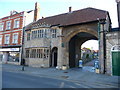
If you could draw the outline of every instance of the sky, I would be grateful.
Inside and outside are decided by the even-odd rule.
[[[40,4],[40,17],[45,17],[52,16],[68,12],[70,6],[72,7],[72,11],[81,9],[89,7],[91,7],[107,11],[109,12],[112,23],[112,27],[115,28],[113,27],[118,27],[117,10],[117,6],[115,0],[0,0],[0,18],[7,16],[9,16],[11,10],[15,10],[19,12],[24,11],[34,10],[34,8],[35,2],[39,2]],[[93,46],[95,46],[94,44]]]

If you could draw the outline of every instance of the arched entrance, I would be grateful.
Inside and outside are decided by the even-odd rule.
[[[54,47],[51,52],[51,58],[50,67],[56,67],[57,65],[57,60],[58,52],[58,48],[56,47]]]
[[[81,45],[88,40],[94,39],[92,40],[97,40],[97,37],[95,35],[85,32],[80,32],[78,33],[72,37],[69,41],[69,66],[70,68],[77,67],[78,67],[79,63],[79,61],[81,58]]]

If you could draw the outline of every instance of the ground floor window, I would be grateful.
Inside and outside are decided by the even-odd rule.
[[[26,49],[26,58],[46,58],[46,60],[49,56],[49,48],[31,48],[33,49],[29,48],[31,49]]]
[[[43,58],[43,49],[37,49],[37,58]]]
[[[29,58],[29,50],[26,50],[26,58]]]
[[[32,49],[31,52],[31,58],[36,58],[36,49]]]

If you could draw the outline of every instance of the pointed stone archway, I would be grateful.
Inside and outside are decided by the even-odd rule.
[[[63,40],[65,46],[64,49],[65,47],[65,52],[66,52],[64,56],[64,60],[66,60],[62,63],[66,63],[68,67],[69,68],[78,67],[79,63],[79,61],[81,58],[81,53],[80,48],[81,50],[81,45],[88,40],[92,40],[90,39],[97,40],[98,38],[98,34],[96,30],[92,29],[86,29],[88,28],[80,29],[76,29],[76,31],[74,27],[74,30],[70,31],[72,32],[67,33],[67,36],[66,34]]]
[[[81,32],[77,34],[70,39],[69,44],[69,67],[71,68],[80,66],[79,65],[79,61],[81,58],[81,45],[85,42],[92,39],[95,40],[97,40],[97,37],[94,35],[89,33],[83,32]]]

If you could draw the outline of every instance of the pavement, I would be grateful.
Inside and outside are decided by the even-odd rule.
[[[34,75],[39,76],[54,78],[67,80],[70,81],[78,82],[82,83],[82,82],[86,83],[90,83],[91,85],[91,83],[97,85],[95,84],[99,85],[103,85],[109,87],[109,86],[112,87],[117,88],[119,87],[120,89],[120,76],[112,76],[101,74],[96,74],[96,73],[84,70],[81,68],[73,68],[66,70],[58,70],[55,68],[38,68],[25,66],[24,69],[24,71],[22,71],[23,66],[18,65],[6,64],[2,64],[2,70],[11,72],[22,73]]]

